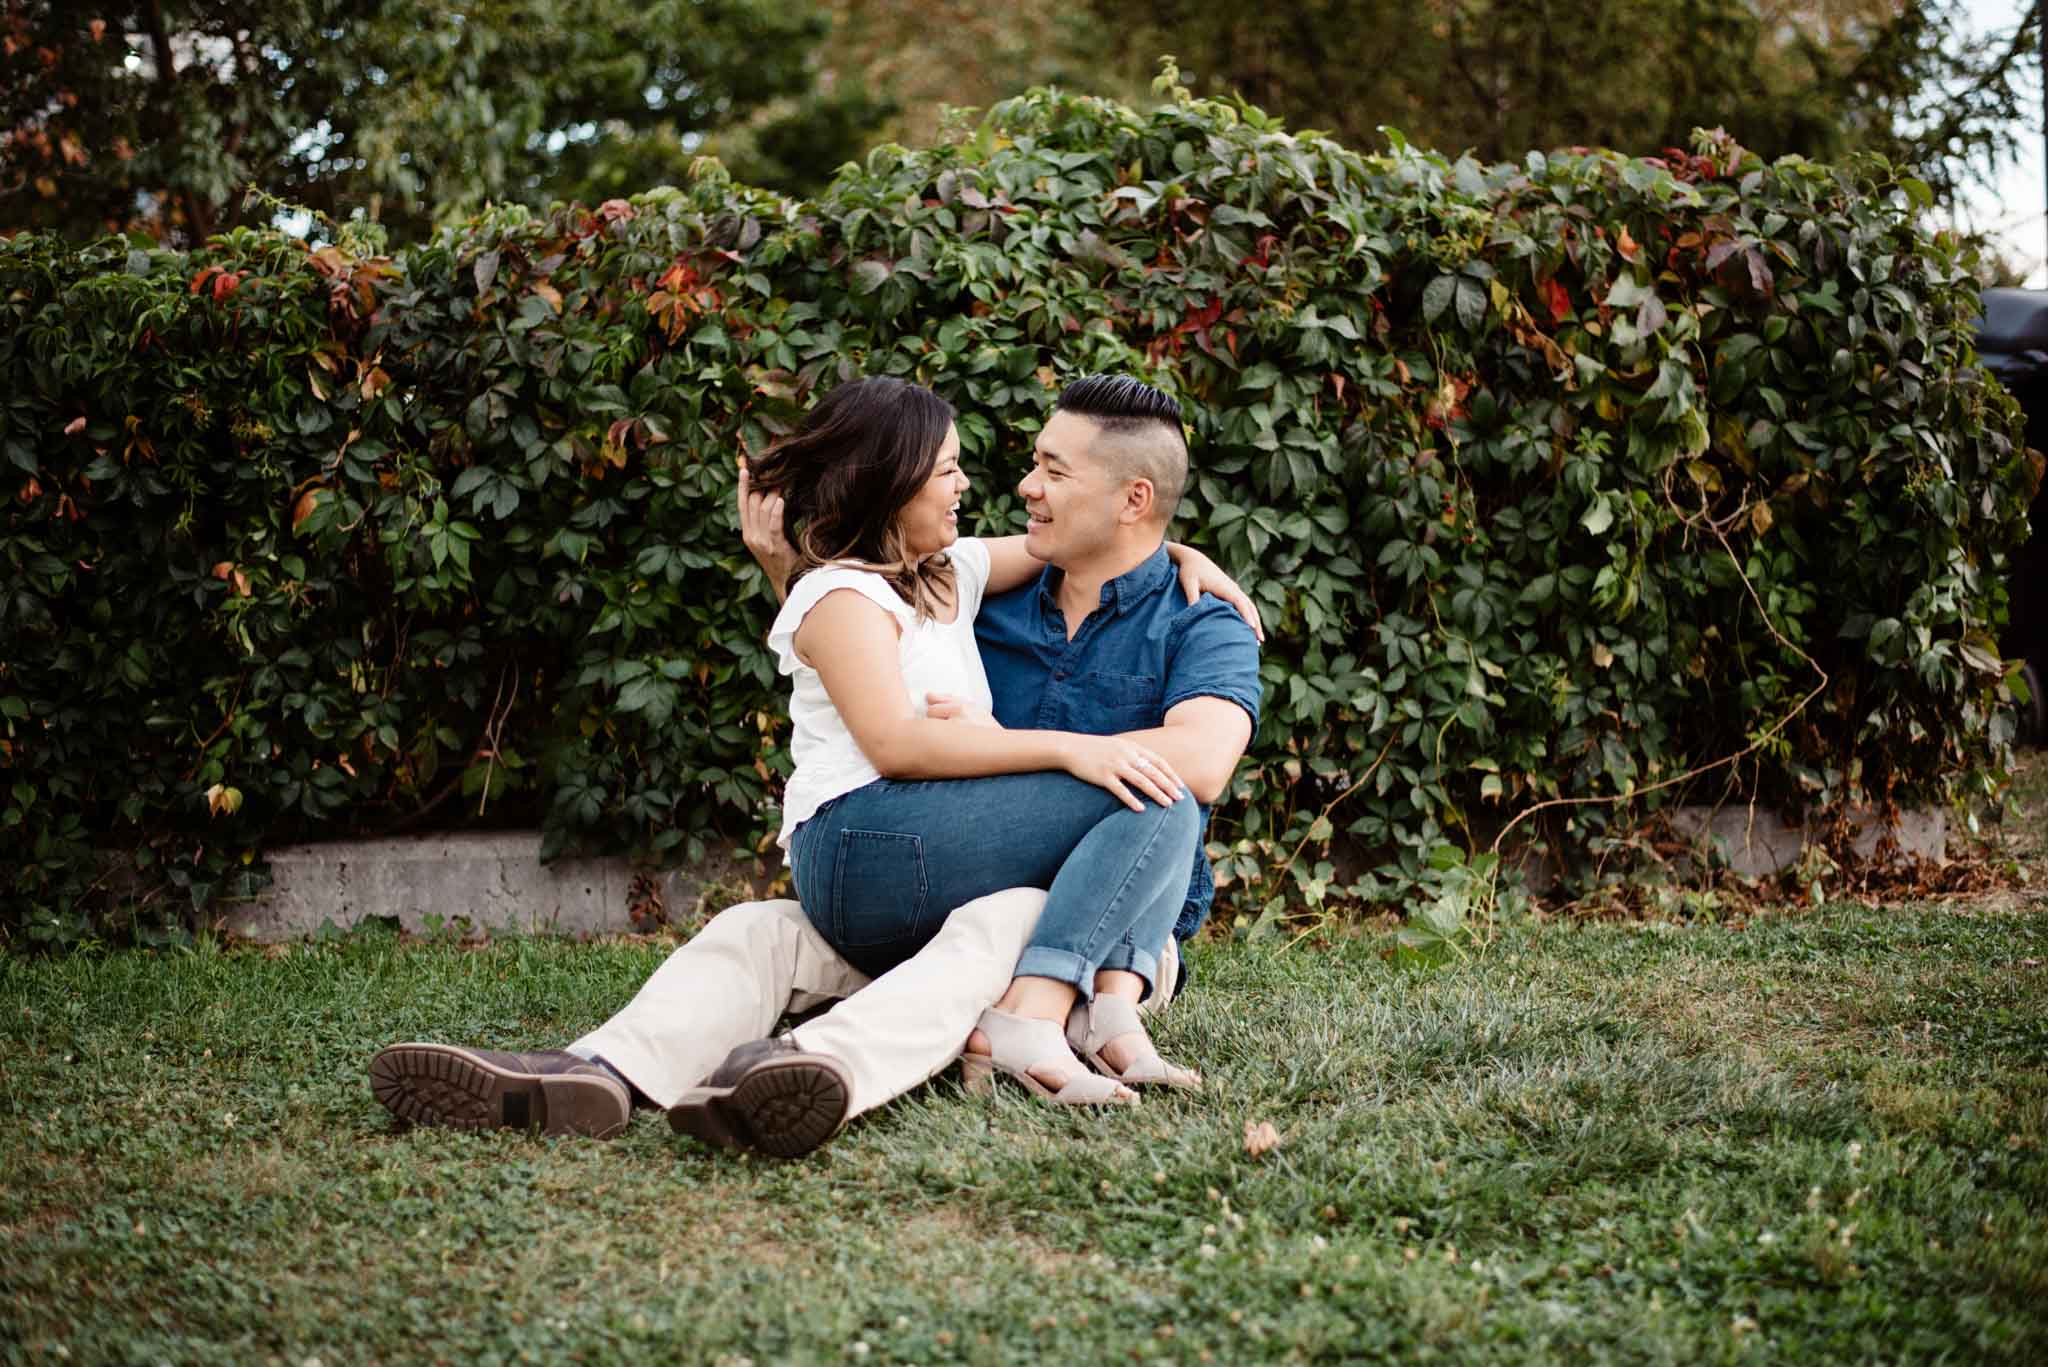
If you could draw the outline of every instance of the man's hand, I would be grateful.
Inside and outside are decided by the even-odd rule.
[[[764,571],[779,602],[785,599],[789,580],[797,566],[799,557],[783,535],[785,503],[781,495],[758,493],[751,488],[749,468],[743,456],[739,461],[737,497],[738,516],[743,542]]]
[[[957,720],[967,724],[1003,729],[990,712],[953,695],[929,692],[925,695],[927,703],[927,716],[934,720]]]

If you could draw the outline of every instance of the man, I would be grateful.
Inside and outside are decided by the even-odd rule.
[[[792,1157],[822,1144],[849,1118],[918,1085],[955,1059],[981,1011],[1003,992],[1044,899],[1037,889],[1009,889],[956,909],[924,950],[871,983],[833,952],[793,901],[751,903],[727,909],[664,963],[620,1013],[566,1050],[524,1055],[431,1044],[393,1045],[372,1060],[372,1087],[381,1102],[405,1119],[480,1129],[500,1125],[606,1137],[623,1131],[635,1100],[668,1108],[671,1126],[709,1141]],[[1255,631],[1220,599],[1181,597],[1163,542],[1188,478],[1179,403],[1130,377],[1090,376],[1066,388],[1037,440],[1031,469],[1017,487],[1029,514],[1026,548],[1049,566],[1034,584],[984,601],[975,628],[1000,725],[1128,735],[1163,755],[1208,814],[1255,728],[1260,700]],[[1155,1010],[1179,985],[1178,943],[1199,929],[1214,893],[1208,862],[1198,854],[1179,924],[1161,959]],[[742,492],[749,545],[779,588],[790,570],[777,507],[752,501]],[[779,1017],[839,997],[839,1004],[781,1037],[768,1035]],[[1120,973],[1098,989],[1137,999],[1144,979]],[[932,716],[949,715],[949,703],[934,699]]]

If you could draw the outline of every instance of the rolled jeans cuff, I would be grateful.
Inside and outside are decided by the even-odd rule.
[[[1146,985],[1140,1001],[1158,989],[1159,971],[1157,956],[1127,943],[1120,943],[1112,949],[1100,965],[1100,970],[1129,972],[1141,977]]]
[[[1083,1000],[1092,1000],[1094,968],[1086,959],[1070,951],[1046,946],[1028,946],[1018,960],[1014,972],[1014,977],[1041,977],[1065,983],[1077,989]]]

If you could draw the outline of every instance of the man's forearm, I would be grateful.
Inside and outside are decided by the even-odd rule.
[[[1226,790],[1243,746],[1221,742],[1191,724],[1170,724],[1157,728],[1119,734],[1120,738],[1149,747],[1166,759],[1197,801],[1205,805],[1214,804]]]

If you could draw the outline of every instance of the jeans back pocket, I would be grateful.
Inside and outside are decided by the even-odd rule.
[[[928,937],[924,928],[929,889],[921,838],[915,834],[851,829],[841,832],[831,897],[832,934],[837,947],[855,949],[918,942]]]

